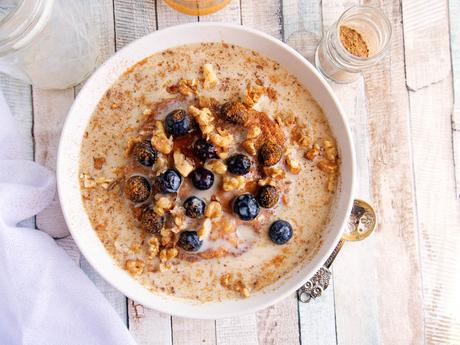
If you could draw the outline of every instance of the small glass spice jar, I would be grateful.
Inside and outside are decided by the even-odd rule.
[[[315,56],[315,63],[317,68],[324,76],[333,81],[339,83],[348,83],[356,80],[363,70],[373,65],[382,59],[388,49],[391,35],[391,24],[388,19],[379,8],[367,6],[357,6],[351,8],[344,12],[337,22],[332,25],[322,38],[317,48]]]
[[[78,84],[96,67],[96,61],[95,36],[91,30],[87,15],[81,1],[57,0],[10,0],[6,2],[0,2],[0,14],[8,12],[0,21],[0,71],[40,88],[49,89],[63,89]]]

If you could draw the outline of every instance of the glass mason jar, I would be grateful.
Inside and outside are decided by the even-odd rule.
[[[357,6],[351,8],[344,12],[338,20],[324,35],[317,48],[315,56],[315,64],[319,71],[327,78],[338,83],[347,83],[356,80],[360,73],[365,69],[373,65],[382,59],[388,49],[391,35],[391,24],[386,16],[379,8],[367,6]],[[348,51],[342,43],[340,36],[340,32],[342,25],[359,33],[367,44],[368,52],[368,57],[362,57],[354,55]]]
[[[95,41],[90,30],[90,26],[81,1],[77,0],[9,0],[7,8],[5,1],[0,4],[3,10],[10,10],[0,21],[0,71],[29,83],[39,88],[50,89],[63,89],[76,85],[89,75],[96,65],[96,56]]]

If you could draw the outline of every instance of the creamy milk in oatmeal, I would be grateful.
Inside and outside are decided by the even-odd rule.
[[[328,222],[336,189],[339,161],[335,142],[321,109],[305,88],[279,64],[248,49],[222,43],[209,43],[176,47],[148,57],[127,70],[102,98],[88,125],[81,147],[80,178],[82,198],[91,223],[105,247],[119,265],[151,291],[199,301],[212,301],[247,297],[281,279],[315,254],[321,244],[323,232]]]

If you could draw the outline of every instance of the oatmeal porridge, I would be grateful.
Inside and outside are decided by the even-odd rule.
[[[106,249],[120,266],[152,292],[205,302],[248,297],[293,272],[302,263],[314,256],[322,242],[322,235],[328,223],[336,190],[340,164],[336,144],[322,110],[309,93],[298,81],[276,62],[248,49],[223,43],[204,43],[177,47],[152,55],[128,69],[104,95],[93,114],[84,136],[81,149],[80,180],[82,199],[92,225]]]

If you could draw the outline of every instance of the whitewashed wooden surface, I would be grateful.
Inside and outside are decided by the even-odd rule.
[[[81,255],[69,236],[56,240],[81,267],[111,302],[139,344],[179,345],[184,344],[250,344],[460,344],[460,202],[460,47],[460,1],[456,0],[346,0],[234,0],[222,11],[206,17],[191,17],[176,13],[159,0],[80,0],[86,5],[99,41],[99,62],[135,39],[155,30],[186,22],[216,21],[247,25],[266,32],[294,47],[311,61],[317,44],[322,34],[346,8],[360,3],[382,7],[394,27],[390,52],[384,60],[355,83],[347,85],[332,85],[344,105],[353,133],[357,152],[359,176],[357,195],[373,202],[378,211],[379,226],[375,234],[364,242],[346,245],[333,266],[333,282],[323,297],[309,304],[301,304],[292,296],[274,306],[250,315],[212,321],[193,320],[173,317],[146,308],[126,298],[97,275]],[[55,168],[56,148],[65,115],[80,87],[59,91],[39,90],[0,74],[0,85],[30,147],[29,157],[51,168]],[[57,238],[65,227],[57,199],[54,204],[35,218],[36,228],[55,230]]]

